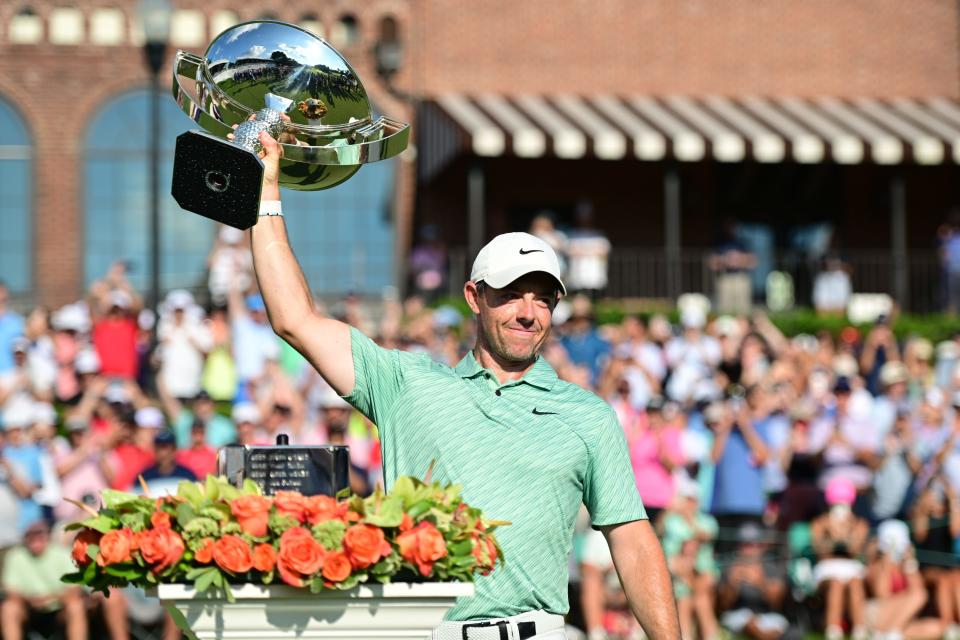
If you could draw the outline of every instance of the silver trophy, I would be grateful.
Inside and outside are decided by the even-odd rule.
[[[177,138],[172,194],[182,208],[243,230],[257,221],[263,166],[257,154],[260,150],[259,133],[265,130],[282,143],[284,157],[280,165],[280,186],[300,190],[319,190],[336,186],[351,177],[363,164],[391,158],[407,148],[410,126],[383,116],[375,119],[365,90],[355,71],[339,53],[321,38],[294,25],[273,21],[252,21],[229,28],[212,41],[203,58],[180,50],[174,62],[173,94],[184,112],[206,131],[190,131]],[[235,132],[235,140],[225,139]]]

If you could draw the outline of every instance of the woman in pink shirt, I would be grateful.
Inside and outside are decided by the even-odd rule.
[[[661,397],[653,397],[648,405],[645,413],[641,414],[636,423],[637,427],[632,434],[628,434],[628,444],[637,488],[651,521],[654,522],[662,509],[670,504],[674,497],[675,487],[673,472],[675,467],[684,463],[681,442],[682,429],[679,423],[682,418],[673,406],[665,404]]]

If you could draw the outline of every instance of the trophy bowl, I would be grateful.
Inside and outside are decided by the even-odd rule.
[[[264,129],[280,141],[283,148],[279,179],[282,187],[301,190],[318,190],[334,187],[354,175],[362,164],[392,158],[407,148],[410,126],[383,116],[375,119],[367,93],[354,69],[333,47],[316,35],[289,23],[263,20],[238,24],[224,31],[209,45],[203,57],[180,50],[174,60],[173,94],[182,110],[206,132],[192,131],[179,136],[175,158],[173,196],[183,208],[242,229],[256,222],[262,164],[257,156],[259,132]],[[233,141],[225,140],[235,125],[239,125]]]

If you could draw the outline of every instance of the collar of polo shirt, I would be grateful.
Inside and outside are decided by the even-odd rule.
[[[520,379],[507,382],[499,386],[504,387],[525,383],[548,391],[552,389],[558,379],[555,372],[540,354],[538,355],[533,367]],[[479,363],[475,358],[471,350],[463,358],[454,369],[463,378],[473,378],[487,371]]]

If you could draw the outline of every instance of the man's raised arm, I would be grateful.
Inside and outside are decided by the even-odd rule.
[[[353,390],[355,380],[349,326],[336,320],[324,317],[316,310],[308,284],[289,244],[283,216],[261,216],[251,231],[251,244],[256,277],[273,330],[306,358],[338,393],[345,395]],[[278,165],[282,149],[270,135],[262,131],[259,139],[265,150],[261,155],[264,165],[264,174],[261,201],[279,201]]]

